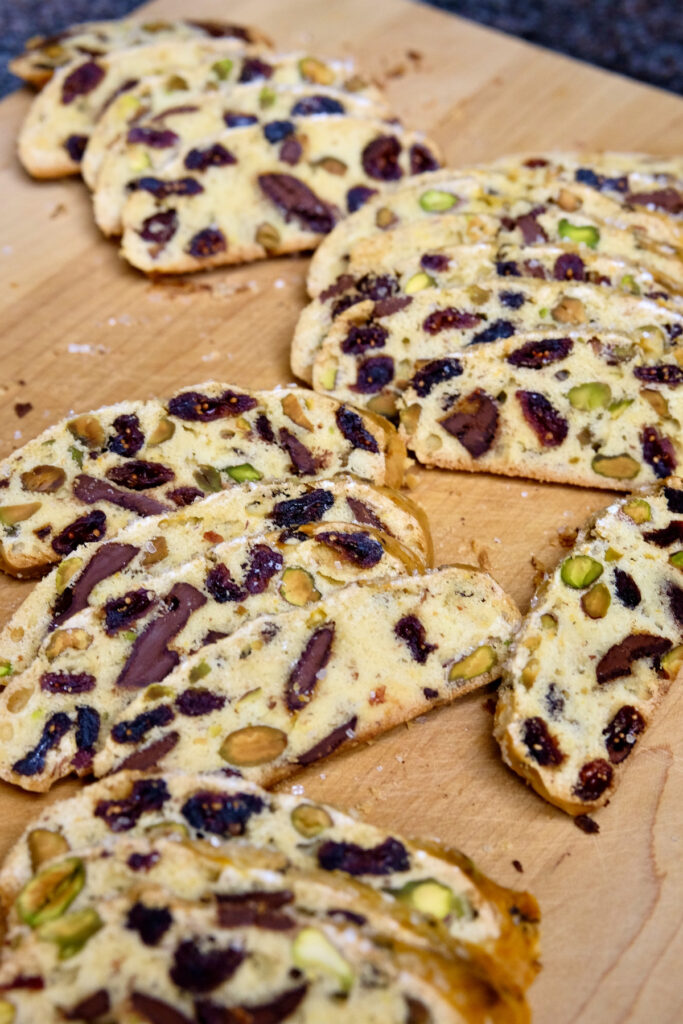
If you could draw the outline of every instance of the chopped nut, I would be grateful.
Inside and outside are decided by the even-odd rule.
[[[638,475],[640,471],[640,464],[627,453],[623,453],[615,456],[597,455],[593,458],[591,465],[593,470],[600,475],[612,478],[621,479],[631,479]]]
[[[85,881],[85,869],[82,859],[75,857],[71,857],[41,871],[35,875],[25,884],[16,900],[16,908],[21,920],[33,928],[62,916],[81,890]]]
[[[334,72],[330,67],[318,59],[313,57],[304,57],[299,62],[299,70],[302,77],[307,81],[313,82],[322,85],[331,85],[334,81]]]
[[[662,393],[654,389],[641,388],[640,395],[653,409],[659,418],[666,419],[671,417],[667,400]]]
[[[423,271],[420,271],[411,276],[405,284],[403,289],[405,294],[410,295],[420,291],[434,286],[436,282],[430,275]]]
[[[61,856],[68,852],[70,847],[67,841],[60,833],[42,828],[31,830],[27,838],[27,843],[31,860],[31,865],[34,872],[46,862]]]
[[[622,507],[621,511],[636,524],[638,525],[651,520],[651,508],[648,502],[641,498],[632,498]]]
[[[497,662],[497,655],[490,645],[483,645],[469,655],[452,666],[448,677],[451,682],[471,679],[490,671]]]
[[[89,448],[94,449],[103,447],[105,440],[105,435],[103,427],[97,418],[91,415],[85,414],[67,423],[67,427],[71,434]]]
[[[229,763],[245,767],[250,767],[268,763],[279,757],[287,747],[287,737],[285,733],[278,729],[267,726],[249,726],[229,734],[222,743],[219,752],[220,756]]]
[[[325,157],[316,161],[314,166],[319,167],[327,172],[338,176],[342,176],[346,173],[348,169],[347,165],[343,161],[333,157]]]
[[[153,550],[147,550],[141,560],[142,565],[146,567],[156,564],[168,556],[168,547],[166,539],[162,536],[156,536],[149,542]]]
[[[45,649],[45,653],[48,660],[52,661],[67,649],[84,650],[90,646],[93,640],[93,636],[80,628],[59,630],[53,633]]]
[[[582,596],[581,601],[581,606],[585,613],[592,619],[598,619],[604,617],[609,609],[611,601],[611,595],[609,589],[602,583],[598,583]]]
[[[58,467],[46,464],[36,466],[32,469],[22,473],[20,477],[23,489],[32,492],[48,493],[56,491],[64,484],[66,477],[64,470]]]
[[[587,555],[576,555],[565,559],[561,566],[560,575],[563,582],[568,586],[575,589],[582,589],[589,586],[599,578],[603,571],[603,567],[600,562]]]
[[[147,442],[148,446],[157,446],[172,438],[175,432],[176,427],[174,423],[166,418],[162,418],[150,435]]]
[[[566,296],[564,296],[556,306],[551,311],[552,318],[559,323],[579,324],[584,322],[587,318],[585,309],[582,302],[578,299]]]
[[[291,821],[297,832],[308,839],[314,838],[326,829],[333,825],[333,821],[329,814],[323,807],[313,804],[302,803],[291,811]]]
[[[268,222],[263,222],[258,227],[256,231],[255,238],[256,242],[264,248],[268,252],[275,251],[279,247],[281,239],[280,233],[276,227]]]
[[[284,413],[291,421],[309,431],[313,431],[313,425],[305,414],[303,409],[299,400],[295,395],[290,393],[285,396],[281,401],[282,409]]]
[[[560,208],[568,212],[573,212],[580,208],[582,204],[581,199],[573,193],[567,189],[561,188],[557,198],[557,202]]]
[[[7,526],[11,526],[28,519],[36,513],[41,507],[41,502],[30,503],[4,506],[0,506],[0,524]]]
[[[38,936],[41,940],[54,942],[58,946],[59,952],[59,959],[67,959],[79,952],[91,936],[95,934],[103,925],[101,918],[95,909],[90,906],[82,910],[69,914],[60,920],[54,921],[50,920],[38,929]]]
[[[429,212],[442,212],[450,209],[457,203],[457,197],[451,193],[445,191],[434,189],[429,189],[421,195],[419,200],[421,208]]]
[[[314,585],[314,579],[312,575],[301,567],[291,567],[284,571],[280,586],[280,592],[285,601],[295,606],[300,607],[320,599],[321,595]]]
[[[572,387],[566,396],[573,407],[582,411],[590,411],[608,406],[612,398],[611,391],[608,385],[600,382],[589,382]]]
[[[389,207],[382,207],[377,211],[375,220],[378,228],[385,229],[391,227],[399,220]]]

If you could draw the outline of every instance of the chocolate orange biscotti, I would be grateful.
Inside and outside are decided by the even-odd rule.
[[[385,913],[407,908],[413,925],[429,929],[431,942],[441,948],[450,941],[465,944],[488,962],[491,976],[511,992],[526,990],[538,970],[538,906],[529,894],[503,888],[484,876],[463,853],[429,842],[411,841],[358,820],[332,807],[284,793],[267,793],[247,781],[216,774],[199,775],[121,772],[84,788],[79,794],[46,808],[26,830],[0,868],[0,896],[12,929],[33,921],[33,893],[51,891],[51,880],[77,908],[102,869],[82,862],[82,853],[92,862],[92,850],[100,849],[105,863],[123,840],[167,851],[169,840],[177,839],[196,856],[172,882],[184,895],[199,898],[206,887],[205,876],[213,854],[213,879],[225,867],[263,868],[272,872],[314,872],[347,885],[359,883],[381,892]],[[167,876],[165,865],[144,861],[151,883]],[[201,840],[210,840],[213,849],[208,850]],[[64,872],[53,870],[57,864],[67,867]],[[65,873],[72,881],[64,887]],[[136,857],[129,866],[141,863]]]
[[[346,474],[332,479],[306,483],[293,479],[271,484],[248,482],[211,495],[191,506],[160,515],[134,520],[110,541],[83,545],[35,585],[29,596],[0,631],[0,685],[25,669],[36,654],[43,638],[54,628],[64,628],[75,614],[87,606],[102,604],[102,594],[115,582],[125,591],[133,588],[132,581],[143,574],[156,577],[215,550],[226,541],[277,529],[285,536],[314,523],[359,524],[372,527],[386,537],[399,539],[429,568],[433,563],[433,549],[427,519],[422,509],[404,495],[387,488],[379,488]]]
[[[681,579],[683,524],[683,483],[674,477],[655,489],[619,499],[593,517],[580,532],[573,548],[540,585],[505,665],[496,714],[495,733],[506,762],[549,802],[574,815],[599,808],[612,797],[625,765],[683,664],[683,588]]]
[[[199,39],[232,38],[245,45],[252,44],[267,49],[272,45],[267,36],[257,29],[220,20],[150,20],[145,22],[132,19],[89,22],[74,25],[52,36],[35,36],[27,41],[25,52],[10,62],[10,69],[15,75],[41,88],[60,67],[75,61],[82,61],[84,53],[93,58],[103,57],[112,52],[162,41],[179,41]]]
[[[107,538],[134,519],[161,514],[192,503],[235,483],[286,478],[328,478],[345,471],[379,485],[401,486],[405,464],[405,448],[387,423],[301,389],[251,392],[212,382],[178,392],[169,399],[119,403],[65,420],[44,432],[0,464],[0,522],[3,534],[0,546],[0,566],[12,575],[33,576],[76,551],[82,544]]]

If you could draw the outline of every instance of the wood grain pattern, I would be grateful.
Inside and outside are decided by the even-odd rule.
[[[598,814],[601,835],[585,836],[564,814],[543,803],[499,762],[482,693],[295,778],[307,795],[358,808],[373,821],[413,834],[433,835],[464,848],[500,882],[529,887],[542,902],[544,970],[530,995],[538,1024],[673,1024],[683,1019],[680,964],[683,953],[683,780],[680,738],[683,732],[683,686],[677,685],[632,758],[614,803]],[[127,397],[142,398],[211,377],[262,388],[290,381],[287,346],[304,294],[305,259],[285,259],[164,284],[153,284],[126,267],[93,225],[88,197],[79,182],[30,182],[15,162],[14,138],[31,96],[26,90],[0,104],[0,322],[2,326],[0,456],[66,413]],[[202,0],[201,13],[260,24],[285,48],[315,50],[331,56],[353,53],[364,69],[385,82],[391,99],[405,121],[434,133],[453,165],[532,148],[595,146],[672,153],[683,136],[683,100],[544,52],[405,0],[233,0]],[[438,561],[486,559],[497,578],[524,608],[534,582],[533,555],[550,565],[559,555],[558,529],[570,529],[610,499],[604,493],[488,477],[420,471],[414,494],[431,515]],[[74,789],[70,782],[45,799],[0,788],[1,854],[41,805]],[[29,585],[0,581],[0,614],[6,616],[20,603]],[[158,14],[187,13],[184,0],[161,0],[150,7]],[[20,420],[13,411],[16,402],[32,402],[33,409]]]

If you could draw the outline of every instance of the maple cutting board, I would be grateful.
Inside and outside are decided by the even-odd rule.
[[[544,970],[530,993],[536,1024],[674,1024],[683,1020],[683,930],[683,684],[677,684],[632,757],[613,804],[596,814],[601,834],[588,837],[559,811],[547,805],[500,763],[483,694],[471,696],[362,748],[303,772],[287,787],[361,811],[372,822],[459,845],[499,882],[531,889],[541,902]],[[288,343],[304,297],[305,258],[285,259],[154,284],[124,265],[93,224],[88,196],[78,180],[42,184],[28,179],[15,160],[14,140],[31,95],[24,89],[0,105],[0,458],[71,410],[83,410],[125,398],[144,398],[210,378],[261,388],[289,382]],[[669,155],[683,140],[683,100],[537,49],[405,0],[202,0],[199,11],[177,0],[152,3],[154,13],[232,18],[260,25],[282,48],[358,57],[362,69],[385,83],[395,108],[408,124],[433,133],[453,165],[535,148],[578,147],[638,149]],[[481,560],[525,609],[532,590],[536,559],[550,566],[561,553],[558,533],[576,527],[591,511],[609,502],[609,493],[486,476],[421,471],[414,494],[430,514],[438,562]],[[74,790],[69,782],[48,797],[30,796],[0,784],[0,855],[45,802]],[[7,617],[30,587],[4,578],[0,581],[0,616]],[[15,403],[32,404],[20,419]]]

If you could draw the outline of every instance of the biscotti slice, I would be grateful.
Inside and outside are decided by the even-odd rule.
[[[227,839],[232,857],[254,863],[253,846],[276,852],[284,858],[288,869],[330,872],[344,880],[352,878],[380,891],[389,908],[397,902],[406,905],[417,922],[438,920],[453,941],[466,943],[487,959],[506,987],[516,992],[528,988],[538,969],[538,907],[530,894],[502,888],[482,874],[463,853],[434,844],[411,841],[358,820],[328,805],[316,804],[295,795],[267,793],[244,780],[221,774],[193,775],[172,772],[163,776],[121,772],[89,786],[72,798],[46,807],[13,847],[0,870],[0,898],[8,914],[21,891],[28,888],[35,874],[49,869],[57,859],[98,845],[106,857],[124,836],[151,840],[173,836],[192,841],[207,837],[214,844]],[[435,882],[441,899],[429,901],[427,883]]]
[[[25,51],[10,62],[10,69],[15,75],[40,88],[48,81],[56,70],[73,61],[82,61],[84,53],[96,59],[114,51],[162,41],[179,41],[197,39],[234,38],[244,45],[251,44],[267,49],[272,45],[268,37],[257,29],[220,20],[157,20],[144,22],[132,19],[80,23],[49,37],[35,36],[28,40]]]
[[[96,600],[99,587],[114,576],[123,582],[142,572],[155,577],[188,562],[228,540],[275,529],[289,532],[315,522],[359,523],[373,528],[390,537],[398,538],[430,568],[433,564],[433,548],[427,519],[422,509],[407,497],[388,488],[378,488],[348,475],[310,485],[293,480],[271,484],[249,483],[210,495],[198,504],[162,515],[134,521],[118,533],[115,541],[84,545],[36,584],[30,594],[0,632],[0,686],[8,681],[9,677],[22,671],[36,654],[42,638],[55,627],[63,628],[72,616]]]
[[[479,348],[501,339],[516,337],[520,344],[530,330],[605,331],[623,335],[623,345],[630,345],[645,358],[670,359],[683,330],[683,315],[652,301],[588,283],[503,279],[495,278],[472,285],[431,288],[416,293],[362,301],[338,316],[316,354],[312,376],[313,389],[385,414],[395,415],[397,397],[421,364],[473,347]],[[380,295],[387,284],[382,277],[378,281]]]
[[[500,172],[472,169],[465,171],[440,171],[437,176],[422,177],[392,190],[390,194],[372,197],[324,242],[312,260],[307,281],[309,294],[314,297],[331,285],[347,270],[350,253],[359,241],[382,232],[448,214],[458,214],[464,219],[459,237],[451,238],[451,242],[493,240],[521,242],[525,244],[567,242],[581,244],[595,250],[633,259],[633,253],[643,250],[675,258],[678,250],[670,241],[667,229],[674,220],[645,211],[638,212],[586,185],[572,185],[570,198],[566,187],[559,182],[542,184],[522,179],[516,181]],[[605,248],[603,232],[610,241],[609,248]]]
[[[310,118],[296,126],[292,121],[270,139],[259,125],[233,129],[208,140],[205,147],[193,147],[166,167],[162,179],[137,179],[123,210],[122,255],[133,265],[149,273],[180,273],[315,247],[334,225],[370,189],[377,191],[396,179],[438,167],[437,148],[421,135],[375,119],[351,117]],[[211,153],[219,152],[221,157],[214,162]]]
[[[506,762],[546,799],[574,816],[601,807],[612,797],[625,763],[683,664],[683,589],[681,576],[683,525],[683,481],[673,478],[655,490],[619,499],[592,518],[580,533],[573,548],[541,583],[506,664],[496,712],[495,733]]]
[[[607,489],[630,490],[674,473],[683,453],[678,423],[683,415],[683,371],[671,353],[660,361],[647,361],[624,336],[605,333],[536,335],[532,332],[523,339],[515,338],[469,349],[424,365],[416,372],[400,399],[402,436],[421,463],[447,468],[505,474]]]
[[[400,487],[405,466],[405,448],[386,421],[377,420],[303,389],[278,389],[268,392],[250,392],[211,381],[190,390],[181,390],[167,400],[129,401],[64,420],[37,437],[0,464],[0,523],[4,529],[0,549],[0,566],[12,575],[40,575],[49,565],[74,552],[82,544],[107,538],[134,519],[164,513],[237,483],[298,477],[331,477],[347,471],[376,484]]]

